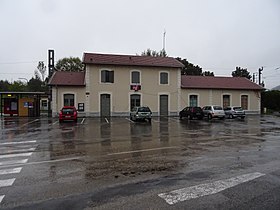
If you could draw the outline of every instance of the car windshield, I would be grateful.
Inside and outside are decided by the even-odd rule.
[[[236,111],[242,111],[242,108],[240,107],[234,107],[232,108]]]
[[[147,107],[141,107],[137,110],[140,112],[151,112],[149,108]]]
[[[62,112],[65,114],[72,113],[75,111],[71,108],[65,108],[63,110],[62,108]]]
[[[213,106],[214,110],[223,110],[222,107],[218,106],[214,106],[214,108]]]

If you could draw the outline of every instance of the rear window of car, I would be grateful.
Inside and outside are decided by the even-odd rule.
[[[74,111],[74,109],[70,108],[65,108],[61,110],[63,111],[62,112],[65,114],[69,113],[73,113]]]
[[[140,112],[151,112],[149,108],[147,107],[141,107],[137,110]]]
[[[218,106],[213,106],[214,110],[223,110],[222,107]]]
[[[240,107],[233,107],[234,110],[237,111],[235,110],[241,111],[243,109]]]
[[[201,111],[202,110],[201,107],[194,107],[192,108],[196,111]]]

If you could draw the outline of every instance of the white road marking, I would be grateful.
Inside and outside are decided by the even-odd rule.
[[[228,188],[233,187],[239,184],[250,181],[265,175],[265,174],[257,172],[253,173],[241,175],[233,178],[217,181],[210,183],[193,186],[172,191],[171,192],[158,194],[158,196],[164,199],[168,204],[172,205],[176,203],[180,202],[197,198],[208,195],[215,194],[224,190]]]
[[[81,122],[81,124],[83,124],[85,120],[85,118],[83,118]]]
[[[109,122],[107,118],[105,118],[106,123],[109,124]]]
[[[135,123],[135,122],[128,118],[124,118],[127,120],[133,123]]]
[[[3,158],[7,158],[20,157],[31,156],[32,154],[32,152],[28,153],[22,153],[14,154],[0,155],[0,159]]]
[[[36,140],[31,140],[33,141],[26,141],[14,142],[10,142],[0,143],[0,145],[8,145],[21,144],[35,143],[36,143]]]
[[[58,123],[60,121],[56,121],[52,124],[54,125]]]
[[[0,166],[6,165],[4,166],[11,165],[22,164],[27,162],[29,160],[27,159],[24,159],[20,160],[13,160],[0,162]]]
[[[0,187],[5,187],[10,186],[14,183],[15,179],[16,178],[11,178],[13,179],[0,180]]]
[[[114,153],[106,154],[109,156],[115,155],[126,154],[136,153],[141,152],[154,151],[159,150],[174,149],[178,149],[181,147],[177,147],[175,146],[173,147],[164,147],[149,149],[141,150],[137,150],[122,152]]]
[[[12,151],[13,153],[26,152],[31,152],[35,151],[36,148],[29,148],[27,149],[12,150],[9,151]]]
[[[51,163],[57,162],[68,161],[81,159],[86,157],[71,157],[73,158],[68,158],[55,160],[51,160],[38,162],[33,162],[25,163],[27,162],[23,163],[13,164],[14,167],[29,165],[34,165],[38,164]],[[5,166],[1,166],[1,161],[0,163],[0,168],[7,167]],[[27,158],[26,160],[28,160]]]
[[[5,196],[6,195],[1,195],[0,198],[0,203],[1,203],[3,199]]]
[[[36,119],[32,121],[24,124],[19,127],[21,128],[29,124],[31,124],[35,122],[39,121],[39,119]]]
[[[20,173],[20,172],[22,169],[22,167],[20,167],[16,168],[6,169],[0,170],[0,175],[11,174]]]

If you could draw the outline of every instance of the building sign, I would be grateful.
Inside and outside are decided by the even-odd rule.
[[[78,111],[84,111],[84,103],[78,103]]]
[[[132,90],[136,91],[141,90],[141,85],[131,85],[130,88],[130,90]]]

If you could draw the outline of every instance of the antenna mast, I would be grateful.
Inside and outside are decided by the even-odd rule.
[[[164,28],[163,39],[163,49],[165,52],[165,44],[166,34],[166,30]]]

